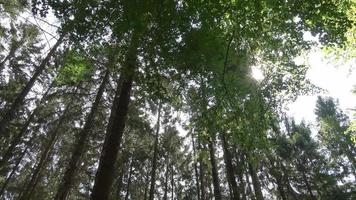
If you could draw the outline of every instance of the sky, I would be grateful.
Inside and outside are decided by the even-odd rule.
[[[351,92],[356,86],[356,58],[346,64],[342,64],[330,61],[326,55],[319,49],[317,49],[310,52],[304,60],[305,63],[311,65],[307,73],[307,78],[309,78],[313,84],[326,90],[325,92],[318,95],[326,96],[330,96],[338,100],[341,109],[352,118],[354,112],[350,109],[356,109],[356,95]],[[308,96],[299,96],[295,102],[290,104],[288,113],[296,118],[294,119],[299,122],[304,119],[307,122],[315,123],[315,119],[316,117],[314,113],[315,105],[318,94]]]

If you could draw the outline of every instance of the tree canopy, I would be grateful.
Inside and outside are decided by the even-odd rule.
[[[306,77],[308,66],[296,63],[295,58],[318,44],[336,53],[351,45],[349,35],[354,32],[355,17],[351,14],[355,9],[355,2],[346,0],[315,1],[301,0],[251,0],[145,0],[13,0],[0,3],[0,55],[0,198],[25,200],[36,199],[86,199],[99,200],[138,199],[143,200],[164,199],[231,200],[264,199],[354,199],[356,194],[355,181],[355,126],[338,106],[337,100],[327,97],[319,97],[315,108],[318,124],[317,131],[304,122],[297,123],[281,109],[302,94],[314,92],[317,88]],[[256,80],[251,73],[255,66],[264,74],[263,80]],[[56,34],[50,35],[40,24],[56,27]],[[304,39],[308,33],[317,38],[317,42]],[[27,20],[29,14],[35,21]]]

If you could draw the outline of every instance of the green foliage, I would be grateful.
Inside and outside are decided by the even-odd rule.
[[[66,57],[64,66],[60,69],[59,75],[57,76],[56,81],[58,85],[65,85],[74,86],[82,82],[84,82],[90,80],[91,76],[93,75],[94,69],[90,62],[84,57],[78,53],[76,52],[69,52],[67,56]]]

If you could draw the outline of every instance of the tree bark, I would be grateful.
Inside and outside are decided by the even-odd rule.
[[[16,113],[22,105],[25,98],[30,91],[36,81],[45,68],[47,64],[51,58],[55,53],[59,45],[62,43],[63,39],[63,35],[62,35],[55,44],[47,55],[42,61],[38,67],[37,67],[35,72],[20,93],[21,94],[18,94],[16,98],[10,107],[5,113],[2,118],[0,122],[0,138],[4,137],[6,135],[7,131],[7,127],[11,121],[15,118],[16,114]]]
[[[226,174],[230,189],[230,196],[232,200],[239,200],[238,186],[237,185],[235,177],[234,167],[232,161],[232,157],[226,141],[225,134],[225,133],[220,133],[222,144],[224,156],[224,160],[226,168]]]
[[[135,70],[136,61],[138,44],[138,38],[133,37],[131,42],[131,46],[128,51],[124,65],[124,68],[122,72],[120,77],[122,84],[118,84],[117,92],[119,90],[119,96],[116,103],[114,100],[113,108],[117,107],[114,111],[115,113],[110,116],[111,120],[109,122],[107,131],[103,148],[100,159],[99,165],[96,176],[93,191],[91,197],[92,200],[108,200],[111,187],[113,182],[114,168],[123,133],[125,127],[125,123],[128,111],[132,86]]]
[[[119,173],[120,173],[119,176],[119,177],[117,181],[116,194],[116,199],[119,199],[117,200],[121,199],[121,192],[122,182],[124,174],[124,171],[123,166],[122,168]]]
[[[22,140],[23,136],[27,134],[28,128],[36,115],[39,111],[40,106],[47,98],[48,94],[52,88],[54,82],[53,80],[51,84],[43,95],[38,105],[32,112],[26,121],[22,126],[19,133],[14,137],[10,143],[10,146],[6,149],[4,154],[1,160],[0,161],[0,171],[4,171],[3,170],[3,169],[13,155],[13,154],[15,151],[16,146],[22,142]],[[0,174],[4,174],[1,172],[0,172]]]
[[[220,187],[220,183],[218,171],[216,161],[215,155],[214,142],[212,138],[211,138],[209,142],[210,161],[211,163],[212,176],[214,189],[214,194],[215,200],[221,200],[222,198]]]
[[[171,164],[171,200],[174,200],[174,170],[173,161]]]
[[[159,104],[158,110],[158,114],[156,130],[155,136],[154,147],[154,152],[152,160],[151,180],[150,185],[149,200],[153,200],[154,198],[155,189],[156,175],[157,161],[158,157],[158,153],[159,133],[160,127],[161,109],[161,101]]]
[[[19,199],[20,200],[27,200],[31,199],[32,194],[38,183],[40,179],[41,173],[43,169],[46,165],[47,163],[54,145],[58,137],[59,131],[61,127],[64,122],[71,103],[69,103],[66,107],[58,122],[55,129],[54,130],[50,132],[48,141],[44,148],[43,152],[41,154],[40,159],[34,170],[29,182],[28,183],[24,191]]]
[[[307,178],[305,171],[306,171],[303,165],[304,164],[299,161],[301,160],[298,160],[299,170],[301,172],[303,181],[306,187],[308,192],[309,192],[310,198],[313,200],[317,200],[317,199],[314,195],[312,191],[312,189]]]
[[[257,173],[253,165],[249,162],[248,161],[248,165],[252,180],[252,182],[254,189],[256,200],[263,200],[263,196],[262,194],[260,182],[258,178]]]
[[[127,184],[125,198],[125,200],[128,200],[130,195],[130,190],[131,180],[133,168],[132,162],[132,158],[131,158],[129,170],[129,172]]]
[[[109,69],[107,69],[101,84],[99,87],[98,91],[89,114],[88,115],[85,124],[83,128],[79,133],[69,162],[66,169],[60,185],[59,186],[54,200],[65,200],[69,193],[74,180],[75,174],[79,166],[80,160],[85,149],[86,143],[92,128],[95,115],[99,107],[100,102],[110,75]]]
[[[22,152],[20,156],[17,160],[15,165],[12,170],[10,174],[6,179],[0,190],[0,196],[1,198],[4,193],[6,188],[12,178],[12,177],[16,172],[22,159],[25,155],[27,152],[28,147],[27,146],[23,152]]]
[[[236,158],[236,160],[237,172],[236,172],[240,183],[239,188],[240,188],[239,190],[242,195],[242,200],[246,200],[247,199],[245,189],[245,182],[243,178],[245,162],[244,164],[244,158],[242,154],[237,151],[237,147],[236,146],[234,147],[236,155],[235,160]]]
[[[168,200],[168,184],[169,172],[168,174],[169,170],[169,163],[168,154],[167,156],[166,167],[165,178],[164,193],[164,195],[163,200]]]
[[[193,133],[191,134],[192,144],[193,151],[194,163],[194,170],[196,178],[196,184],[197,196],[197,200],[201,200],[200,193],[199,177],[197,162],[198,161],[194,159],[198,158],[196,156],[196,147],[195,145]]]

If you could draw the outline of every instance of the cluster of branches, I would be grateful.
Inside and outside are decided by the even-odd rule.
[[[344,34],[352,28],[353,22],[349,19],[348,10],[354,7],[347,2],[271,1],[163,1],[159,0],[141,1],[126,0],[88,1],[17,0],[0,2],[0,17],[4,19],[0,24],[0,197],[6,199],[91,199],[95,200],[122,199],[196,199],[201,200],[244,199],[355,199],[355,186],[350,182],[356,175],[354,132],[347,117],[338,109],[336,101],[330,98],[319,98],[316,111],[319,123],[317,137],[313,137],[310,127],[306,123],[297,124],[281,112],[281,105],[315,88],[305,78],[307,67],[295,64],[293,58],[314,44],[303,40],[303,33],[309,31],[320,39],[320,44],[338,46],[346,41]],[[56,41],[46,53],[43,49],[52,42],[40,23],[58,27]],[[251,75],[251,67],[259,65],[266,78],[257,82]],[[31,8],[37,23],[31,23],[23,17]],[[55,18],[57,22],[53,25],[47,21]]]

